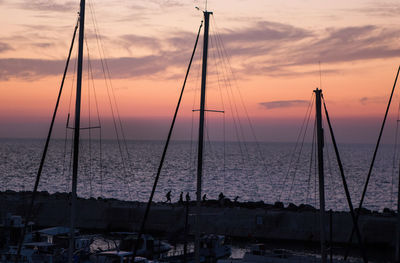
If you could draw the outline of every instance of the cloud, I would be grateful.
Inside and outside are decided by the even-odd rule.
[[[13,50],[13,49],[9,44],[0,42],[0,53],[11,50]]]
[[[238,29],[226,29],[221,32],[217,29],[218,37],[216,37],[211,34],[211,46],[221,45],[221,40],[231,56],[250,57],[271,55],[271,54],[280,56],[276,52],[287,48],[298,42],[312,37],[314,32],[290,25],[266,21],[258,21],[247,27]],[[277,56],[276,59],[280,59]]]
[[[0,80],[7,80],[12,77],[26,79],[28,80],[41,78],[47,76],[61,75],[63,69],[65,64],[65,60],[52,60],[30,59],[17,59],[0,59]],[[127,78],[139,76],[156,74],[165,70],[167,63],[165,63],[157,56],[145,56],[147,57],[135,58],[126,57],[107,59],[107,62],[114,78]],[[95,78],[102,78],[103,76],[100,60],[92,59],[91,62]]]
[[[266,21],[258,21],[249,26],[237,29],[219,30],[218,35],[213,35],[210,39],[210,58],[218,58],[221,52],[227,51],[234,67],[234,71],[239,73],[238,77],[253,75],[286,76],[311,75],[318,74],[315,70],[303,66],[315,65],[319,60],[330,67],[322,73],[327,74],[342,72],[340,68],[335,68],[335,64],[345,62],[398,57],[400,53],[399,39],[400,30],[395,28],[385,28],[369,25],[355,27],[331,28],[320,31],[311,31],[290,25]],[[102,37],[108,47],[127,49],[128,53],[125,57],[108,59],[114,78],[126,78],[152,74],[165,73],[168,68],[183,68],[187,65],[197,32],[178,31],[177,32],[155,37],[132,34],[125,34],[113,39]],[[53,60],[22,59],[2,58],[0,62],[0,78],[18,77],[31,78],[58,74],[65,62]],[[57,39],[43,39],[38,43],[31,43],[36,48],[49,48]],[[138,57],[132,56],[138,49],[147,51],[145,56]],[[100,76],[101,71],[95,67],[96,76]],[[163,78],[169,78],[174,72],[169,75],[164,74]],[[88,31],[87,38],[94,36]],[[225,43],[222,47],[220,39]],[[5,43],[3,50],[8,47]],[[198,55],[201,48],[199,44]],[[56,73],[53,68],[57,68]]]
[[[319,60],[326,64],[333,64],[354,61],[361,61],[375,59],[383,59],[397,57],[400,55],[400,46],[396,43],[399,43],[400,30],[396,29],[378,27],[370,25],[356,27],[332,28],[326,29],[322,32],[315,32],[311,35],[299,35],[290,41],[287,39],[277,39],[277,44],[273,45],[267,44],[263,47],[257,49],[247,48],[249,49],[242,48],[239,52],[233,53],[233,56],[249,57],[253,56],[253,60],[243,62],[241,68],[245,74],[267,74],[271,76],[292,75],[304,74],[305,72],[299,71],[298,67],[316,64]],[[262,52],[267,50],[266,46],[269,48],[268,52]]]
[[[306,106],[308,103],[308,101],[304,100],[282,100],[278,101],[276,101],[262,102],[258,104],[268,109],[284,108],[299,107]]]
[[[30,79],[39,78],[45,76],[60,74],[63,66],[63,62],[61,61],[50,60],[28,59],[4,59],[0,59],[0,80],[7,80],[12,77],[15,77],[25,79]]]
[[[177,67],[186,66],[190,56],[190,51],[194,42],[195,35],[187,32],[180,32],[165,39],[161,39],[135,35],[124,35],[119,38],[122,40],[117,42],[120,43],[124,40],[123,44],[126,48],[135,47],[145,47],[153,51],[149,55],[138,57],[130,57],[106,58],[113,78],[128,78],[140,76],[152,75],[165,72],[168,67]],[[60,74],[65,64],[65,60],[43,59],[15,58],[0,58],[0,80],[7,80],[11,78],[33,79],[37,79],[49,76],[54,76]],[[91,58],[91,62],[94,75],[95,78],[102,78],[103,76],[100,60]],[[47,42],[34,43],[30,44],[35,47],[46,48],[54,44]],[[93,34],[88,31],[87,38],[94,38]],[[163,74],[163,78],[172,78],[167,74]]]
[[[42,42],[38,43],[34,43],[33,45],[37,47],[44,48],[48,48],[54,45],[52,44],[54,43],[46,42]]]
[[[388,97],[382,96],[376,96],[374,97],[363,97],[358,101],[363,105],[367,105],[373,103],[373,104],[378,103],[376,104],[387,103],[388,101]]]
[[[242,43],[251,43],[269,41],[295,40],[299,40],[307,37],[312,36],[312,32],[304,29],[285,24],[267,21],[259,21],[248,27],[237,30],[225,30],[225,32],[221,34],[221,38],[225,41],[229,42]]]
[[[120,36],[121,41],[120,43],[126,47],[124,48],[129,48],[133,46],[140,47],[144,47],[153,49],[158,50],[160,47],[160,40],[156,38],[131,34],[126,34],[128,35],[124,35]]]
[[[377,26],[367,25],[366,26],[352,27],[348,27],[337,29],[327,29],[327,36],[306,45],[301,46],[297,51],[298,55],[295,56],[295,64],[311,64],[321,60],[325,63],[331,63],[382,58],[395,57],[400,55],[400,46],[392,44],[399,39],[400,30],[396,29],[390,29],[378,28]],[[300,51],[305,53],[299,55]],[[307,57],[303,55],[307,53]]]
[[[372,3],[368,3],[363,7],[356,9],[345,10],[345,11],[349,11],[351,13],[358,12],[369,16],[382,17],[384,18],[398,16],[398,15],[400,11],[400,5],[398,1],[377,1],[379,2]]]
[[[15,5],[18,6],[16,7],[23,9],[39,11],[45,11],[64,12],[68,12],[76,9],[80,6],[76,2],[72,1],[68,1],[63,3],[59,3],[59,1],[49,0],[29,0],[25,1],[21,1]]]
[[[153,3],[158,5],[162,8],[173,8],[185,6],[184,5],[182,2],[174,0],[150,0],[147,2]]]

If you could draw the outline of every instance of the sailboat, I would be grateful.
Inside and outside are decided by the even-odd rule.
[[[41,175],[48,149],[59,104],[65,79],[67,72],[76,35],[79,26],[79,39],[77,71],[77,84],[76,95],[75,110],[73,156],[73,169],[72,176],[71,199],[70,221],[69,238],[68,261],[69,263],[73,263],[73,257],[75,245],[75,222],[76,214],[77,192],[78,169],[80,134],[80,129],[81,101],[83,57],[84,32],[85,16],[85,0],[80,0],[80,9],[78,21],[75,27],[71,44],[61,84],[57,100],[45,144],[41,160],[36,178],[29,208],[26,219],[29,222],[32,216],[34,202],[37,193]],[[22,232],[17,251],[15,262],[19,262],[26,230],[26,226]]]
[[[72,165],[72,180],[70,198],[70,219],[68,231],[69,232],[68,243],[68,262],[71,263],[75,261],[74,257],[77,250],[76,222],[77,212],[77,190],[78,178],[79,156],[81,125],[81,109],[82,87],[83,60],[85,33],[85,14],[86,0],[80,0],[80,7],[77,22],[74,31],[60,87],[51,122],[47,136],[39,167],[37,174],[29,208],[27,213],[26,220],[28,222],[32,219],[33,209],[43,168],[45,162],[48,149],[53,130],[55,120],[59,106],[63,88],[71,57],[76,35],[78,32],[78,45],[77,68],[76,87],[74,124],[73,128],[68,127],[69,117],[68,114],[67,128],[73,129],[73,142]],[[21,252],[24,246],[24,239],[26,231],[26,225],[21,234],[16,256],[15,262],[19,263]],[[86,129],[90,129],[94,127],[83,128]]]
[[[226,257],[230,255],[231,251],[230,247],[223,244],[223,237],[216,237],[207,236],[202,238],[201,233],[200,225],[201,215],[202,187],[203,165],[203,157],[205,122],[205,113],[208,109],[205,109],[207,78],[207,66],[208,52],[210,16],[214,13],[207,10],[207,5],[203,12],[204,18],[199,28],[194,47],[185,76],[182,89],[180,95],[168,134],[162,155],[153,186],[144,214],[138,236],[138,240],[143,235],[146,223],[150,210],[154,195],[164,162],[174,127],[177,115],[181,102],[186,83],[198,43],[200,33],[204,23],[203,43],[202,66],[201,89],[200,99],[199,120],[197,164],[196,195],[195,230],[194,254],[188,256],[185,244],[184,254],[178,257],[164,258],[161,260],[168,262],[193,262],[197,263],[204,262],[206,258],[211,256],[216,257],[215,251],[218,250],[218,258]],[[136,256],[139,245],[138,241],[133,247],[133,255]],[[201,249],[202,243],[205,249]]]
[[[204,133],[205,113],[207,110],[205,107],[207,79],[208,40],[209,36],[209,23],[210,17],[213,13],[206,10],[203,11],[204,19],[204,34],[203,43],[202,66],[201,89],[200,98],[199,121],[197,163],[196,196],[195,226],[194,257],[191,262],[200,263],[203,259],[201,253],[201,231],[200,227],[201,223],[201,206],[202,188],[203,166]],[[323,152],[323,134],[322,123],[321,104],[322,92],[319,88],[314,91],[316,98],[316,111],[317,129],[318,151],[319,188],[320,198],[320,229],[321,259],[323,263],[327,263],[327,258],[325,220],[325,204],[324,181]],[[181,93],[172,122],[169,132],[153,187],[145,212],[139,234],[139,238],[143,234],[146,222],[150,209],[154,194],[161,171],[174,125],[181,101],[187,78],[196,48],[201,28],[200,26],[195,45],[186,74]],[[137,245],[133,247],[134,255],[136,255]],[[310,257],[302,258],[306,260],[301,262],[309,262]],[[270,254],[272,262],[276,257]],[[289,260],[281,262],[294,262]],[[300,258],[296,256],[296,261]],[[264,258],[269,255],[264,255]],[[184,260],[186,263],[186,256]]]

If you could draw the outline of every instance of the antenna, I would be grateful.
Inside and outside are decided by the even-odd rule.
[[[205,3],[205,11],[207,11],[207,6],[208,0],[206,0]]]
[[[320,89],[322,89],[322,83],[321,68],[321,63],[319,60],[319,68],[320,82]]]

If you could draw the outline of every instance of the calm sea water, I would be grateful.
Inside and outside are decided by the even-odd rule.
[[[232,199],[239,195],[239,201],[263,201],[267,203],[273,203],[278,200],[287,203],[292,202],[296,204],[306,203],[318,207],[318,178],[316,172],[315,153],[311,144],[306,144],[301,148],[293,143],[260,143],[206,142],[203,178],[203,192],[207,194],[207,199],[217,199],[220,192]],[[119,144],[115,141],[90,141],[84,140],[81,145],[78,187],[78,195],[82,197],[100,197],[146,201],[149,197],[164,145],[162,141],[131,141]],[[32,190],[44,144],[44,140],[20,139],[0,139],[0,190]],[[173,141],[170,146],[155,196],[155,201],[164,201],[166,192],[171,191],[173,201],[177,201],[181,192],[189,192],[193,200],[195,198],[196,178],[196,143],[188,141]],[[365,200],[365,207],[375,210],[381,210],[385,207],[395,208],[397,197],[398,167],[393,168],[393,145],[382,145],[379,151]],[[71,176],[71,141],[52,140],[39,187],[40,191],[57,192],[69,192]],[[359,201],[372,157],[374,145],[346,144],[339,146],[353,203],[357,206]],[[328,144],[325,147],[325,186],[327,207],[336,210],[348,210],[345,195],[332,146]]]

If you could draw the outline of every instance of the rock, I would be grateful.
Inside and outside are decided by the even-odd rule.
[[[383,211],[383,215],[386,216],[393,216],[397,213],[393,210],[388,208],[384,208]]]
[[[316,211],[317,209],[312,206],[308,204],[300,204],[298,208],[298,211]]]
[[[287,207],[288,210],[291,211],[297,211],[298,209],[298,208],[295,204],[291,203],[289,203],[289,205]]]
[[[361,208],[361,210],[358,209],[360,208],[355,208],[357,209],[354,209],[356,213],[367,215],[367,214],[371,214],[373,212],[370,210],[365,208]]]

